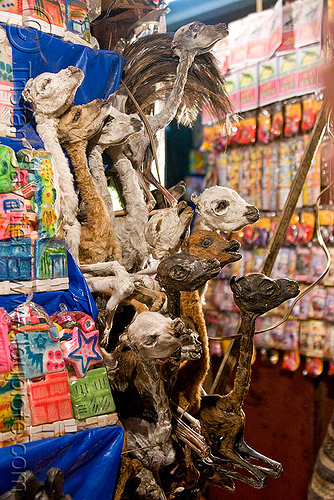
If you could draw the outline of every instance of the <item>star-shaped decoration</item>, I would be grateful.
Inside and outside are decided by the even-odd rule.
[[[74,327],[71,340],[62,343],[62,347],[65,361],[72,365],[76,373],[77,377],[82,378],[91,365],[101,362],[103,358],[98,345],[99,333],[97,330],[86,333],[82,332],[78,327]]]
[[[34,343],[36,348],[45,350],[45,345],[47,341],[45,334],[44,335],[40,333],[33,339],[33,343]]]

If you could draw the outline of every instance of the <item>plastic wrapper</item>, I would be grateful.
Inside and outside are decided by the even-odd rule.
[[[261,109],[258,115],[257,139],[259,141],[258,142],[265,144],[269,144],[268,143],[270,139],[271,123],[271,116],[268,110],[264,108],[262,109]]]
[[[311,249],[307,247],[296,248],[296,257],[297,255],[295,274],[295,280],[305,282],[307,283],[312,281],[310,268],[311,262]]]
[[[98,428],[74,433],[68,433],[60,437],[22,444],[18,444],[2,449],[0,455],[0,495],[13,488],[13,457],[23,456],[24,460],[24,469],[32,471],[40,480],[44,480],[46,472],[50,467],[56,467],[66,472],[63,490],[75,500],[81,500],[85,498],[91,500],[98,500],[112,498],[114,490],[123,443],[124,431],[121,426],[116,425],[111,427]]]
[[[298,350],[293,350],[291,351],[285,351],[283,355],[282,364],[282,369],[292,372],[296,371],[299,368],[300,364],[300,355]]]
[[[311,318],[320,319],[324,319],[326,309],[327,291],[324,287],[315,287],[310,293],[310,299],[308,316]]]
[[[310,357],[306,357],[305,362],[305,369],[303,370],[303,374],[304,376],[317,377],[321,375],[323,371],[323,360],[320,358]]]
[[[284,123],[283,116],[283,107],[281,102],[278,102],[274,104],[273,109],[271,125],[270,134],[270,140],[276,139],[276,138],[280,137],[283,133],[283,127]]]
[[[302,115],[302,110],[301,103],[295,99],[293,99],[285,104],[285,119],[284,128],[283,132],[285,137],[290,137],[298,133],[299,131]]]

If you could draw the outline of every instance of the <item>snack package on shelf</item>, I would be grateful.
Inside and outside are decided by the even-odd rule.
[[[283,278],[291,277],[295,274],[296,262],[296,258],[297,260],[295,249],[293,248],[282,247],[279,251],[277,258],[275,262],[272,274],[273,278]]]
[[[278,206],[279,210],[283,209],[284,204],[289,193],[292,181],[292,174],[291,167],[292,169],[291,150],[291,144],[287,141],[283,141],[280,143],[279,156],[279,170],[278,193],[278,197],[279,201]]]
[[[314,357],[306,357],[305,360],[305,367],[303,371],[303,375],[305,376],[316,377],[320,376],[323,372],[323,359]]]
[[[295,279],[300,282],[307,282],[305,283],[311,282],[311,267],[310,269],[311,263],[311,248],[307,247],[296,247],[296,253],[297,261],[296,259]]]
[[[315,214],[311,212],[302,211],[300,215],[298,230],[297,242],[301,245],[305,245],[309,243],[312,239],[315,227]]]
[[[262,108],[259,113],[257,118],[258,122],[257,131],[257,141],[264,144],[268,144],[269,140],[270,140],[271,122],[271,117],[270,113],[267,108]]]
[[[310,169],[305,183],[303,189],[303,205],[308,206],[315,205],[315,204],[320,193],[321,177],[321,145],[317,150],[312,164]],[[308,137],[304,136],[304,148],[306,148],[308,141]]]
[[[325,316],[327,301],[327,290],[323,287],[317,285],[310,293],[310,299],[308,317],[316,319],[323,319]]]
[[[319,210],[319,221],[321,234],[323,238],[326,245],[333,245],[334,241],[334,214],[332,210]]]
[[[299,320],[287,320],[283,325],[283,336],[281,344],[281,349],[289,351],[295,351],[298,349],[299,329]]]
[[[274,345],[271,333],[271,329],[262,333],[255,335],[254,342],[256,347],[263,349],[268,349],[273,347]],[[269,328],[280,320],[273,316],[264,315],[257,320],[256,326],[256,330],[264,330],[267,328]]]
[[[302,112],[301,131],[306,132],[312,130],[316,120],[317,114],[322,105],[322,101],[320,96],[312,95],[307,95],[302,98]]]
[[[293,215],[289,224],[286,235],[285,242],[286,245],[294,245],[297,243],[300,219],[298,214],[293,214]]]
[[[324,279],[322,283],[327,286],[331,286],[330,287],[334,286],[334,247],[329,247],[328,249],[330,254],[331,260],[330,268]]]
[[[324,317],[327,321],[333,321],[334,323],[334,289],[331,287],[327,287],[326,304],[325,312]]]
[[[292,136],[297,134],[299,131],[302,115],[302,110],[301,103],[298,99],[293,99],[285,103],[285,114],[284,131],[283,129],[284,137],[288,138]]]
[[[283,106],[281,102],[278,102],[273,105],[273,108],[270,133],[270,140],[272,140],[282,136],[283,132],[284,121],[283,116]]]
[[[288,351],[284,351],[282,362],[282,369],[292,372],[296,371],[299,368],[300,364],[300,355],[298,350],[290,350],[292,351],[286,350]]]
[[[311,279],[313,281],[317,279],[323,272],[326,266],[327,260],[326,255],[324,251],[321,247],[312,246],[311,253],[310,269]]]
[[[269,240],[269,237],[271,225],[271,219],[268,217],[261,217],[259,221],[253,226],[253,243],[254,247],[266,247]]]
[[[246,112],[244,117],[240,122],[241,129],[240,144],[245,145],[249,144],[253,144],[256,140],[256,126],[257,126],[255,113],[251,112],[247,113]]]

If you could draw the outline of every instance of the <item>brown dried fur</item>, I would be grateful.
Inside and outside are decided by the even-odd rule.
[[[88,139],[97,133],[103,125],[106,116],[107,104],[105,100],[97,99],[87,104],[80,106],[73,106],[60,118],[58,129],[59,139],[70,158],[81,195],[87,210],[87,224],[82,227],[79,250],[79,259],[81,264],[90,264],[114,260],[121,260],[121,246],[115,235],[110,217],[104,202],[101,197],[90,173],[87,162],[86,153]]]
[[[210,365],[210,357],[209,344],[205,320],[199,291],[190,292],[180,292],[181,298],[180,297],[182,316],[190,319],[193,323],[201,341],[203,350],[201,358],[195,361],[185,361],[180,367],[175,385],[173,397],[177,399],[180,406],[192,414],[196,413],[200,407],[201,395],[201,387],[207,375]],[[186,253],[202,258],[217,258],[222,267],[239,259],[239,254],[231,253],[227,251],[231,244],[220,234],[213,231],[201,230],[191,235],[182,245],[182,250]],[[207,244],[203,246],[203,242]]]
[[[140,38],[125,47],[123,54],[127,61],[123,74],[123,81],[131,91],[143,110],[148,115],[153,104],[157,99],[166,101],[173,87],[179,59],[171,51],[172,38],[171,34],[157,34]],[[225,79],[218,68],[216,59],[210,52],[205,54],[197,55],[190,69],[183,97],[177,115],[178,122],[188,127],[195,121],[204,104],[220,122],[225,122],[226,115],[233,111],[232,104],[224,90]],[[129,98],[126,104],[126,113],[132,113],[137,112]],[[163,86],[157,88],[158,83]]]

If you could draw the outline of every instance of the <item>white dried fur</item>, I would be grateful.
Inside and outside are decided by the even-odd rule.
[[[235,190],[221,186],[214,186],[204,190],[200,196],[193,194],[191,198],[196,207],[196,211],[199,215],[201,229],[228,232],[238,231],[247,225],[255,223],[259,218],[259,213],[257,208],[253,205],[249,205]]]
[[[67,246],[77,264],[79,260],[78,250],[80,239],[81,227],[76,217],[78,209],[78,199],[74,189],[73,177],[67,160],[58,141],[57,130],[60,115],[66,111],[72,103],[77,89],[82,82],[84,75],[80,69],[71,66],[56,73],[44,73],[33,79],[28,80],[22,95],[25,100],[32,103],[36,122],[37,131],[43,142],[46,150],[52,154],[55,166],[55,173],[60,203],[61,214],[63,221],[62,225]]]

